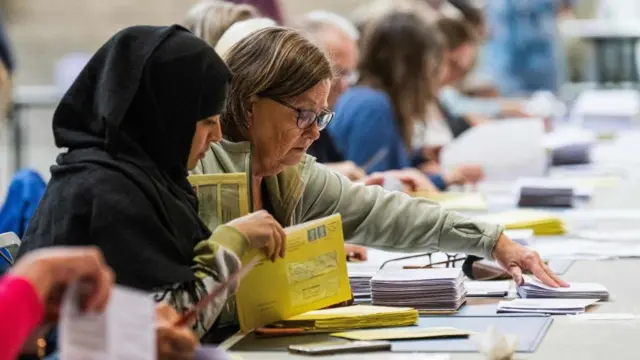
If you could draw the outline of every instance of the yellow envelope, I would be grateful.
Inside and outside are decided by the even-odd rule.
[[[431,328],[400,329],[361,330],[335,333],[330,334],[330,336],[354,340],[365,341],[388,340],[419,339],[449,338],[468,337],[471,333],[471,332],[450,327],[433,327]]]
[[[411,194],[414,197],[419,197],[428,199],[438,203],[445,209],[457,211],[488,211],[488,204],[483,194],[475,192],[465,193],[467,192],[443,192],[439,193],[421,192],[416,192]]]
[[[254,329],[310,311],[324,308],[351,299],[351,291],[347,271],[341,217],[337,214],[284,229],[287,234],[286,255],[284,259],[280,258],[273,262],[267,259],[262,251],[255,249],[247,253],[243,258],[243,263],[258,255],[263,260],[257,264],[251,272],[243,278],[236,293],[236,301],[241,331],[246,333]]]

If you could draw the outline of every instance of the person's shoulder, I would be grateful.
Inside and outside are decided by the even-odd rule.
[[[345,99],[351,102],[355,102],[365,104],[379,104],[390,105],[390,98],[384,91],[364,86],[357,86],[347,90],[344,95]]]
[[[60,166],[54,166],[52,169],[52,176],[49,182],[49,188],[54,188],[61,192],[65,197],[76,198],[81,198],[87,200],[91,200],[97,197],[110,198],[117,197],[126,192],[130,196],[135,196],[139,191],[132,178],[131,174],[126,174],[115,168],[90,164],[80,164],[72,167]]]

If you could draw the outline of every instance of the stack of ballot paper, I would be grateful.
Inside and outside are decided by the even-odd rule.
[[[312,311],[298,315],[277,323],[273,326],[281,328],[302,328],[308,332],[331,332],[340,330],[385,327],[407,326],[416,325],[418,318],[418,311],[412,308],[406,307],[399,308],[395,307],[374,306],[368,305],[355,305],[351,306]]]
[[[464,285],[467,293],[466,296],[469,297],[503,297],[507,296],[513,282],[511,280],[485,281],[465,280]]]
[[[377,273],[371,280],[372,302],[375,305],[398,306],[410,306],[422,311],[456,311],[466,300],[466,292],[464,286],[464,276],[461,268],[435,268],[431,269],[393,270],[383,270]]]
[[[476,220],[484,222],[502,224],[508,229],[532,229],[535,235],[561,235],[566,232],[564,223],[560,218],[550,213],[542,211],[518,209],[476,217]]]
[[[575,314],[584,313],[588,307],[598,302],[598,299],[516,299],[509,301],[500,301],[497,307],[497,313],[504,313],[515,312],[520,313],[534,313],[557,314]]]
[[[425,192],[415,192],[411,196],[425,198],[431,200],[440,204],[443,208],[456,211],[488,211],[488,205],[486,199],[481,193],[475,192],[443,192],[439,193]]]
[[[358,304],[361,303],[367,303],[371,302],[371,280],[377,271],[375,270],[363,270],[361,271],[349,271],[349,280],[353,297],[354,297],[354,303]]]
[[[572,282],[569,287],[552,288],[544,284],[538,280],[530,276],[524,276],[524,284],[517,287],[518,295],[523,298],[553,298],[576,299],[588,299],[607,300],[609,297],[609,292],[603,285],[595,283],[588,283]]]

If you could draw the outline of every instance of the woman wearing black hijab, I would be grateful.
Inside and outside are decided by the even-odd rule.
[[[262,214],[253,214],[230,226],[221,226],[212,234],[198,217],[196,196],[186,177],[187,173],[208,150],[210,143],[220,139],[219,115],[224,104],[231,75],[224,63],[210,46],[179,26],[163,27],[139,26],[122,30],[101,47],[85,67],[61,101],[54,114],[53,128],[56,145],[69,150],[59,155],[46,191],[27,230],[18,256],[36,248],[60,245],[97,245],[102,251],[108,264],[115,270],[116,283],[156,293],[158,301],[165,300],[181,311],[187,309],[210,289],[239,267],[238,244],[259,248],[267,246],[273,248],[276,220]],[[200,314],[195,328],[200,335],[210,328],[226,300],[222,295]]]

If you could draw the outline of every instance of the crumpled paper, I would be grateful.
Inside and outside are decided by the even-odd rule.
[[[476,333],[471,335],[470,339],[475,342],[480,353],[484,354],[487,359],[492,360],[512,360],[517,349],[518,340],[517,336],[503,333],[494,326],[490,326],[486,332],[482,333]]]

